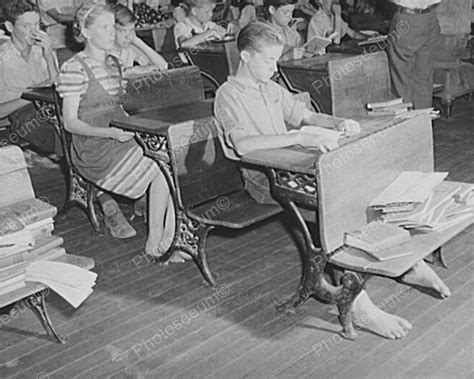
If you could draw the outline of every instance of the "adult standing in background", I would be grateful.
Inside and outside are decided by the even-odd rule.
[[[441,0],[391,0],[395,5],[395,11],[391,22],[390,35],[387,51],[389,59],[392,89],[395,95],[413,103],[415,109],[431,107],[432,103],[433,75],[433,68],[434,50],[440,33],[440,29],[435,10]]]

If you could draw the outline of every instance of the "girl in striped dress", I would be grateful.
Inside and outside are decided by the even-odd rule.
[[[143,151],[134,139],[134,134],[109,126],[109,120],[127,116],[121,106],[122,85],[121,64],[117,58],[106,53],[114,46],[115,30],[114,12],[110,7],[89,2],[77,10],[76,17],[79,34],[85,43],[85,48],[62,66],[57,82],[57,91],[63,99],[63,112],[65,129],[72,134],[72,148],[71,155],[73,163],[82,175],[105,191],[138,200],[149,190],[149,201],[148,236],[145,248],[147,255],[161,256],[170,245],[173,236],[175,225],[173,205],[166,180],[155,162],[143,155]],[[103,201],[99,198],[106,217],[110,207],[111,201]]]

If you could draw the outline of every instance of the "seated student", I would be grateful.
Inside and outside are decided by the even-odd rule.
[[[215,0],[190,0],[186,2],[187,8],[187,16],[183,22],[178,22],[174,27],[174,34],[176,46],[178,50],[181,48],[188,48],[208,40],[217,39],[222,39],[226,33],[225,29],[211,21],[213,15],[213,11],[216,5]]]
[[[284,42],[284,47],[282,57],[279,59],[299,59],[303,57],[304,51],[300,46],[302,45],[302,40],[300,35],[296,29],[296,22],[292,26],[288,26],[293,19],[293,13],[295,9],[296,0],[265,0],[265,6],[268,16],[268,21],[271,26],[273,26],[280,35]]]
[[[240,55],[240,65],[236,75],[231,77],[217,90],[215,102],[215,114],[219,124],[219,138],[225,154],[229,159],[239,160],[242,155],[258,149],[275,148],[293,145],[299,145],[318,148],[323,152],[335,148],[334,144],[323,137],[299,131],[287,134],[285,121],[296,126],[304,123],[338,129],[349,135],[357,134],[361,128],[356,121],[311,112],[289,92],[270,79],[274,73],[283,48],[283,41],[278,33],[266,23],[251,23],[239,33],[237,44]],[[375,306],[364,290],[355,300],[352,311],[356,323],[378,334],[391,339],[402,338],[411,328],[411,324],[400,317],[386,313]],[[259,203],[274,203],[270,193],[268,177],[261,171],[242,167],[242,175],[248,192]],[[435,288],[443,295],[449,295],[447,288],[430,268],[423,262],[410,271],[406,281],[410,283]]]
[[[149,203],[148,236],[145,248],[146,253],[153,256],[160,256],[166,251],[172,239],[175,224],[173,206],[168,185],[161,171],[153,160],[144,156],[141,148],[134,139],[134,134],[114,127],[108,127],[111,119],[126,116],[121,106],[122,84],[122,68],[117,57],[108,54],[114,43],[115,35],[115,22],[113,9],[107,6],[85,3],[76,13],[76,32],[85,43],[85,49],[63,64],[57,82],[57,91],[63,99],[64,126],[72,135],[72,161],[81,174],[104,191],[121,195],[134,199],[141,197],[148,191]],[[117,204],[109,195],[103,194],[98,197],[109,225],[123,224],[123,217]]]
[[[165,59],[153,49],[136,36],[135,30],[136,18],[132,11],[128,8],[118,3],[114,8],[115,14],[115,43],[111,53],[121,59],[125,68],[130,68],[136,63],[140,65],[152,65],[162,70],[166,70],[168,65]]]
[[[341,19],[341,9],[339,5],[333,6],[333,0],[317,0],[319,7],[316,13],[312,16],[308,27],[307,36],[307,40],[309,40],[314,36],[326,37],[331,39],[335,44],[339,44],[341,39],[347,34],[350,38],[361,40],[368,38],[363,34],[358,32],[350,28],[346,22]]]
[[[26,141],[36,149],[45,154],[54,154],[62,157],[62,148],[60,140],[53,125],[46,119],[42,113],[37,111],[31,102],[21,99],[22,92],[27,91],[28,87],[50,79],[54,79],[57,74],[57,63],[50,39],[46,32],[40,30],[40,20],[37,7],[32,3],[26,0],[5,0],[2,5],[2,10],[5,20],[5,26],[11,38],[0,46],[0,119],[8,116],[11,124],[11,132],[8,138],[11,143],[16,143],[20,140]]]

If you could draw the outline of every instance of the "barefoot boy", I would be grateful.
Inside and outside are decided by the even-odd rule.
[[[237,160],[246,153],[259,149],[283,147],[297,144],[305,146],[318,148],[323,152],[338,147],[324,137],[299,131],[287,134],[285,121],[297,126],[303,123],[341,130],[348,135],[357,134],[360,129],[359,124],[355,121],[312,112],[306,109],[305,105],[297,100],[287,90],[270,80],[276,69],[276,64],[282,52],[283,42],[279,34],[269,24],[259,23],[251,23],[239,33],[237,44],[240,55],[240,65],[236,75],[232,77],[217,91],[215,103],[215,113],[220,125],[220,140],[227,158]],[[378,334],[391,339],[403,338],[411,328],[411,324],[404,319],[387,313],[376,307],[364,289],[355,300],[352,311],[355,323]],[[265,173],[251,169],[243,169],[242,174],[250,195],[260,202],[265,203],[272,202],[268,180]]]
[[[27,141],[37,149],[46,154],[62,155],[62,148],[60,140],[52,124],[39,112],[35,108],[32,103],[21,99],[22,93],[26,91],[29,86],[48,80],[54,79],[57,73],[56,59],[49,36],[45,32],[40,30],[40,19],[38,10],[34,4],[25,0],[7,0],[1,5],[5,21],[5,26],[10,35],[11,39],[0,46],[0,119],[8,116],[12,125],[9,139],[11,143],[16,143],[21,139]]]

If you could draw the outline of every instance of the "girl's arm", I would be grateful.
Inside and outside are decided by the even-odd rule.
[[[78,119],[78,113],[80,98],[80,96],[68,96],[63,99],[63,108],[64,126],[67,131],[73,134],[94,137],[111,138],[120,142],[124,142],[134,137],[134,133],[124,131],[121,129],[113,127],[105,128],[94,127],[89,124]]]
[[[145,56],[152,65],[157,67],[161,70],[166,70],[168,66],[167,61],[159,54],[149,46],[145,42],[135,35],[134,39],[132,43],[139,51],[143,55]]]

